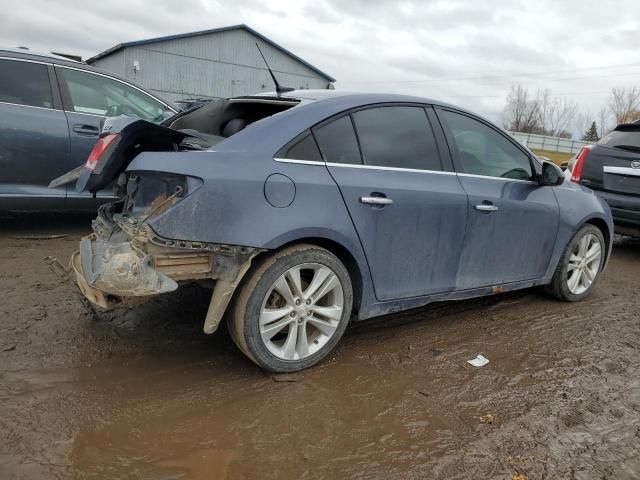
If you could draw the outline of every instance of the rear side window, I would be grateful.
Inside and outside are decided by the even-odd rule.
[[[387,106],[358,111],[353,114],[353,118],[360,143],[365,165],[428,170],[441,170],[442,168],[433,132],[425,110],[421,107],[399,106]]]
[[[313,161],[323,161],[317,145],[309,130],[300,135],[293,142],[276,154],[276,157],[285,159],[289,159]]]
[[[8,60],[0,60],[0,102],[47,108],[53,108],[53,102],[48,73],[46,65],[28,62]]]
[[[320,148],[327,162],[347,164],[361,164],[361,159],[358,144],[350,117],[347,115],[313,130]]]

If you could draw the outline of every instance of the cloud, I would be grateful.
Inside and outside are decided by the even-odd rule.
[[[634,0],[618,0],[613,7],[598,0],[531,1],[513,0],[479,2],[475,0],[283,0],[277,3],[260,0],[153,0],[113,0],[106,2],[4,0],[0,45],[13,46],[24,45],[42,51],[62,51],[88,57],[122,42],[242,23],[249,25],[338,79],[336,88],[401,92],[445,99],[497,120],[511,84],[520,83],[533,90],[551,88],[554,94],[572,96],[585,110],[598,111],[611,87],[636,84],[640,69],[636,54],[640,46],[640,3]],[[629,66],[613,68],[599,67],[622,64]]]

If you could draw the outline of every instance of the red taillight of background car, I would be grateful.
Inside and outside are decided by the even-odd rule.
[[[582,176],[582,172],[584,163],[592,148],[592,146],[584,146],[581,150],[577,156],[575,161],[571,172],[572,174],[571,181],[576,183],[580,183]]]
[[[94,146],[87,160],[85,165],[86,169],[92,172],[94,171],[98,162],[104,153],[109,147],[119,136],[119,134],[108,134],[100,137]]]

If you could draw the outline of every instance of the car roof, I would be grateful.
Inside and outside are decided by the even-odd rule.
[[[75,64],[86,65],[85,62],[80,62],[64,56],[49,52],[40,52],[31,50],[27,48],[20,48],[0,47],[0,55],[11,54],[18,54],[19,57],[26,56],[43,57],[50,60],[54,60],[73,63]]]
[[[328,89],[304,89],[302,90],[295,90],[278,94],[275,92],[266,92],[250,96],[244,98],[262,98],[266,97],[275,99],[296,101],[302,104],[343,97],[349,97],[354,98],[361,97],[367,104],[392,102],[399,103],[405,102],[410,103],[419,103],[443,106],[453,108],[464,112],[466,110],[457,106],[452,105],[445,102],[430,98],[401,94],[389,93],[356,92],[352,91]],[[471,112],[466,112],[477,116],[479,115]]]

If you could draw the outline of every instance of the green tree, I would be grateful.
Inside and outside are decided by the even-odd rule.
[[[582,140],[587,141],[593,142],[597,142],[600,139],[598,133],[598,129],[595,121],[593,121],[590,127],[584,134],[582,137]]]

